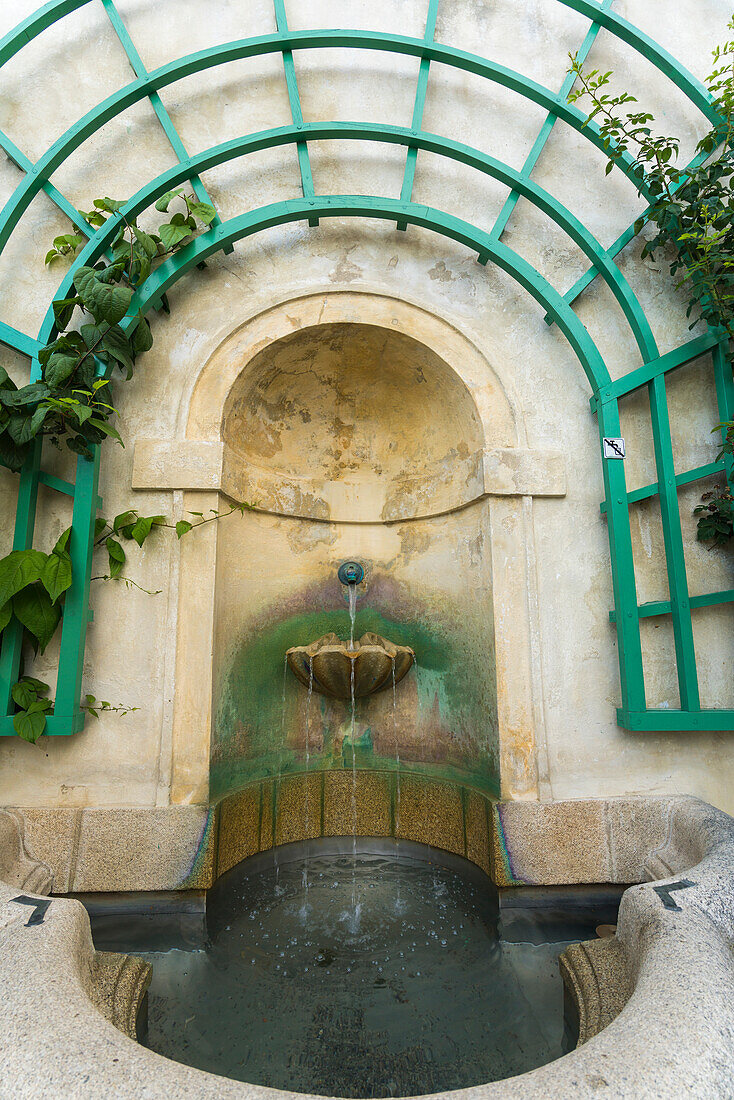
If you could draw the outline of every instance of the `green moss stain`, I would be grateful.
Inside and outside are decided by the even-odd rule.
[[[453,614],[451,608],[417,607],[415,616],[398,621],[383,614],[378,608],[358,605],[355,637],[371,630],[399,644],[413,647],[417,663],[398,687],[401,758],[406,770],[457,781],[466,780],[491,794],[498,793],[495,680],[493,659],[482,636],[485,624]],[[285,652],[290,646],[305,645],[328,632],[349,638],[349,610],[310,610],[272,621],[233,645],[218,680],[214,720],[211,789],[214,800],[256,779],[305,770],[306,691],[284,667]],[[357,769],[395,769],[391,690],[357,702],[354,746],[351,742],[349,703],[313,694],[309,719],[310,769],[351,768],[353,752]]]

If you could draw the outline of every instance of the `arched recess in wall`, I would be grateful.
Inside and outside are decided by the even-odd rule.
[[[91,238],[76,264],[91,262],[102,254],[120,218],[94,232],[50,182],[50,175],[107,120],[148,96],[181,163],[133,196],[121,215],[138,213],[174,183],[189,179],[199,195],[206,195],[198,173],[210,166],[251,151],[290,143],[296,146],[303,197],[221,222],[153,274],[132,303],[128,324],[160,299],[161,294],[197,262],[260,230],[298,220],[315,226],[322,217],[341,216],[384,219],[429,229],[474,249],[480,263],[495,262],[539,301],[573,346],[588,377],[601,438],[619,435],[618,400],[644,386],[649,389],[658,482],[628,492],[623,464],[602,457],[610,547],[621,680],[620,724],[632,729],[730,729],[734,716],[730,711],[701,709],[691,617],[694,608],[733,599],[729,592],[689,593],[676,495],[678,486],[715,472],[733,473],[721,462],[707,464],[706,470],[675,472],[665,390],[665,375],[709,351],[713,354],[720,418],[732,419],[734,391],[722,336],[712,331],[660,356],[644,314],[613,259],[634,234],[632,225],[607,250],[557,201],[528,177],[556,119],[578,130],[598,152],[602,144],[597,128],[566,102],[566,86],[556,94],[527,78],[484,59],[434,41],[436,4],[430,0],[424,39],[334,30],[288,33],[282,5],[276,1],[277,34],[211,48],[147,73],[111,0],[103,5],[133,67],[137,79],[84,116],[33,165],[4,134],[0,144],[25,175],[0,217],[0,246],[5,244],[35,195],[42,190]],[[211,66],[268,53],[282,54],[294,125],[238,139],[189,158],[156,90]],[[376,50],[421,58],[412,128],[340,122],[303,125],[293,58],[299,50],[337,47]],[[480,152],[420,129],[427,79],[437,63],[490,80],[545,108],[550,114],[522,171],[515,171]],[[15,547],[32,544],[38,483],[44,483],[75,498],[71,550],[75,579],[66,601],[54,715],[47,726],[50,734],[71,734],[84,723],[79,704],[88,603],[93,523],[96,508],[98,461],[80,460],[74,485],[63,486],[43,471],[40,447],[33,454],[21,478]],[[307,142],[328,138],[383,141],[408,147],[401,199],[357,195],[321,196],[314,194]],[[451,215],[410,201],[416,158],[419,150],[431,151],[501,180],[511,192],[494,230],[488,234]],[[519,196],[525,197],[561,227],[591,260],[591,272],[564,296],[499,239]],[[614,293],[640,350],[643,365],[613,383],[596,347],[569,304],[599,274]],[[587,52],[601,27],[649,59],[712,122],[718,119],[704,88],[682,66],[622,18],[609,11],[607,0],[558,0],[591,20],[581,53]],[[653,495],[660,496],[670,601],[638,607],[628,507]],[[654,710],[646,706],[639,623],[641,616],[671,615],[680,693],[680,709]],[[28,19],[0,43],[0,62],[5,62],[48,27],[90,0],[56,0]],[[20,657],[20,633],[10,628],[4,633],[0,670],[4,699],[0,733],[13,733],[10,688],[17,677]],[[0,328],[0,340],[31,358],[33,378],[41,377],[36,354],[54,332],[51,311],[35,339],[5,323]],[[75,268],[58,289],[63,297]],[[630,158],[622,158],[621,169],[630,174]]]
[[[372,293],[333,291],[290,299],[248,320],[223,341],[201,369],[180,417],[177,439],[136,441],[133,487],[183,490],[183,507],[198,511],[217,506],[220,494],[259,501],[266,518],[248,525],[210,526],[195,540],[181,542],[171,794],[176,801],[205,800],[260,776],[302,767],[302,745],[287,747],[271,760],[252,746],[262,731],[276,748],[282,727],[283,655],[287,646],[311,640],[308,633],[347,629],[345,604],[335,574],[340,559],[360,552],[373,566],[361,624],[417,648],[419,676],[400,701],[416,712],[419,689],[424,719],[436,726],[419,743],[403,745],[402,763],[461,777],[489,791],[515,797],[537,797],[536,742],[528,591],[536,582],[528,567],[533,533],[523,514],[523,499],[565,494],[564,461],[558,452],[533,446],[524,436],[522,412],[486,358],[452,323],[403,300]],[[333,477],[331,439],[324,449],[324,476],[314,478],[314,452],[325,440],[309,434],[319,414],[312,401],[325,399],[328,428],[332,393],[319,387],[305,393],[302,407],[292,385],[274,375],[300,369],[300,354],[322,354],[327,373],[355,343],[363,358],[376,357],[391,341],[394,356],[383,366],[404,372],[403,399],[417,367],[434,378],[412,390],[415,417],[406,417],[407,438],[387,477],[370,477],[383,461],[372,449],[372,464],[359,462],[370,489],[359,494],[361,512],[350,511],[349,475]],[[454,454],[450,428],[428,447],[413,447],[409,427],[421,431],[450,393],[466,454]],[[374,728],[373,746],[394,735],[389,697],[363,709],[364,725]],[[298,478],[298,430],[288,444],[272,448],[273,416],[278,433],[294,418],[309,441],[308,462]],[[425,463],[416,494],[397,493],[403,512],[392,511],[394,482],[422,453]],[[446,535],[465,548],[451,577],[431,567]],[[324,711],[330,748],[346,715],[338,707]],[[456,663],[452,648],[476,664],[447,684],[447,670]],[[236,442],[243,401],[247,404],[250,440]],[[274,452],[269,466],[252,462],[252,446]],[[379,409],[363,428],[372,435],[385,427]],[[286,725],[303,738],[303,705]],[[324,733],[315,708],[312,733],[315,747]],[[415,713],[399,716],[406,729],[421,727]],[[279,419],[276,393],[287,394],[286,417]],[[367,362],[366,384],[370,392],[380,379]],[[269,677],[267,685],[250,682],[254,670]],[[259,427],[253,424],[262,401],[268,406]],[[300,698],[289,690],[289,708]],[[334,347],[323,351],[325,335]]]

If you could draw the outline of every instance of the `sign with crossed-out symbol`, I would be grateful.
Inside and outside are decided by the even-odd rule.
[[[624,438],[618,437],[603,437],[603,457],[606,459],[624,459],[625,455],[625,442]]]

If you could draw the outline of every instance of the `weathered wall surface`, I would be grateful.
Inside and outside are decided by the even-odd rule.
[[[524,492],[481,500],[449,520],[416,518],[389,528],[390,550],[372,548],[369,524],[359,528],[361,543],[341,534],[295,555],[291,545],[305,521],[257,514],[231,518],[177,542],[169,531],[152,540],[131,564],[130,577],[158,595],[95,581],[84,690],[140,708],[123,719],[105,715],[73,738],[0,742],[0,803],[33,806],[146,806],[206,801],[212,733],[230,669],[275,619],[284,623],[306,612],[290,583],[295,558],[323,586],[341,558],[362,554],[385,572],[371,593],[373,612],[384,617],[388,636],[426,622],[444,645],[466,604],[450,606],[433,586],[421,587],[422,554],[410,559],[410,600],[389,575],[402,541],[426,540],[429,575],[494,594],[494,608],[474,600],[472,640],[494,623],[500,766],[508,772],[522,760],[523,781],[508,781],[506,796],[550,799],[689,792],[731,811],[732,733],[631,734],[614,723],[619,688],[608,552],[596,424],[588,409],[588,383],[569,345],[516,284],[491,265],[483,269],[464,248],[414,228],[403,234],[386,222],[334,220],[269,230],[181,280],[171,295],[172,314],[153,319],[155,343],[132,382],[115,390],[126,448],[108,448],[101,485],[107,516],[131,507],[172,515],[219,506],[220,494],[182,482],[168,489],[132,489],[135,440],[214,439],[191,426],[190,407],[201,374],[232,333],[280,305],[304,326],[298,301],[312,295],[382,296],[387,328],[406,301],[462,336],[487,366],[486,401],[501,388],[512,411],[515,436],[499,445],[564,453],[565,495]],[[129,79],[127,62],[99,6],[93,3],[41,38],[3,71],[0,126],[34,159],[79,115]],[[588,22],[551,0],[444,3],[439,9],[438,38],[516,67],[555,90]],[[290,120],[280,58],[268,57],[195,76],[161,94],[189,150]],[[310,51],[296,59],[306,120],[337,118],[410,124],[418,62],[376,54]],[[432,66],[424,127],[479,146],[520,168],[543,119],[542,111],[481,80]],[[99,193],[123,198],[174,161],[150,107],[141,104],[104,128],[53,179],[83,209]],[[149,69],[206,44],[274,30],[270,4],[208,3],[204,20],[196,4],[121,0],[119,7]],[[633,190],[617,173],[605,180],[603,159],[583,139],[558,123],[534,176],[609,244],[640,209]],[[48,241],[69,226],[44,195],[35,200],[0,262],[0,318],[35,334],[61,274],[42,266]],[[709,48],[724,38],[729,9],[721,0],[621,0],[614,8],[649,32],[701,77],[709,70]],[[314,142],[312,160],[317,191],[399,195],[405,154],[399,147]],[[205,182],[224,217],[299,193],[296,152],[283,148],[207,172]],[[669,402],[679,470],[711,460],[717,450],[709,431],[716,419],[710,362],[703,360],[672,379]],[[703,124],[684,100],[636,55],[601,32],[592,64],[614,69],[689,152]],[[420,153],[413,197],[490,228],[507,193],[493,182]],[[563,291],[586,269],[586,259],[550,222],[521,201],[504,238]],[[659,262],[642,262],[635,242],[620,262],[649,317],[662,353],[688,337],[685,309]],[[703,706],[734,707],[730,608],[698,610],[695,623]],[[611,295],[596,283],[576,305],[615,378],[638,365],[639,355]],[[640,601],[667,596],[658,513],[652,504],[632,513]],[[643,630],[649,703],[678,706],[671,631],[665,619],[651,619]],[[691,593],[731,587],[731,557],[697,546],[691,511],[697,492],[680,491]],[[340,3],[339,24],[422,35],[424,2]],[[648,409],[643,398],[624,412],[629,488],[654,480]],[[65,507],[42,489],[37,545],[47,548],[69,522]],[[334,25],[333,5],[289,0],[290,27]],[[469,560],[452,575],[458,550],[489,529],[492,550],[476,568]],[[31,0],[0,10],[0,34],[36,6]],[[21,174],[0,156],[0,199],[7,200]],[[3,475],[1,507],[13,513],[17,481]],[[34,666],[43,679],[53,675],[54,646]],[[259,729],[280,718],[280,684]],[[65,456],[51,457],[49,467],[66,477],[74,468]],[[21,379],[25,363],[4,351],[2,362]],[[181,625],[194,619],[200,634],[196,649]],[[491,691],[485,728],[471,731],[477,739],[493,727]],[[262,348],[285,335],[262,327]],[[210,592],[196,586],[202,575],[217,579]],[[375,324],[354,305],[350,321]],[[497,584],[516,594],[498,606]],[[285,645],[301,639],[283,627]]]
[[[247,365],[232,390],[224,411],[222,436],[231,453],[228,472],[243,485],[240,499],[255,500],[262,512],[223,526],[218,537],[211,794],[215,798],[256,778],[303,768],[351,768],[354,751],[358,768],[394,769],[398,758],[406,768],[467,777],[494,794],[499,794],[493,606],[486,503],[466,507],[485,440],[482,425],[469,391],[437,354],[402,334],[368,324],[334,324],[305,328],[269,345]],[[366,566],[366,581],[359,586],[353,638],[369,630],[415,650],[417,666],[394,694],[389,690],[356,702],[353,735],[350,704],[315,694],[311,700],[283,664],[289,646],[305,645],[330,632],[351,637],[346,591],[335,577],[340,561],[354,557]],[[380,522],[401,513],[411,515],[410,523]]]

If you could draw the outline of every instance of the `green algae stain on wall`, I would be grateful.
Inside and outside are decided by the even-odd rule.
[[[498,775],[495,671],[493,655],[487,644],[487,622],[481,615],[450,607],[451,601],[417,602],[398,622],[374,606],[358,606],[354,637],[371,630],[416,651],[416,664],[397,688],[394,709],[391,689],[357,701],[352,744],[350,704],[314,693],[309,708],[306,691],[285,667],[285,651],[293,645],[305,645],[331,630],[343,638],[350,637],[347,607],[303,611],[280,618],[274,609],[270,620],[230,646],[216,689],[211,770],[211,798],[215,800],[253,780],[305,770],[308,746],[309,769],[352,768],[367,769],[394,770],[398,753],[402,770],[470,783],[493,795],[498,793]]]

